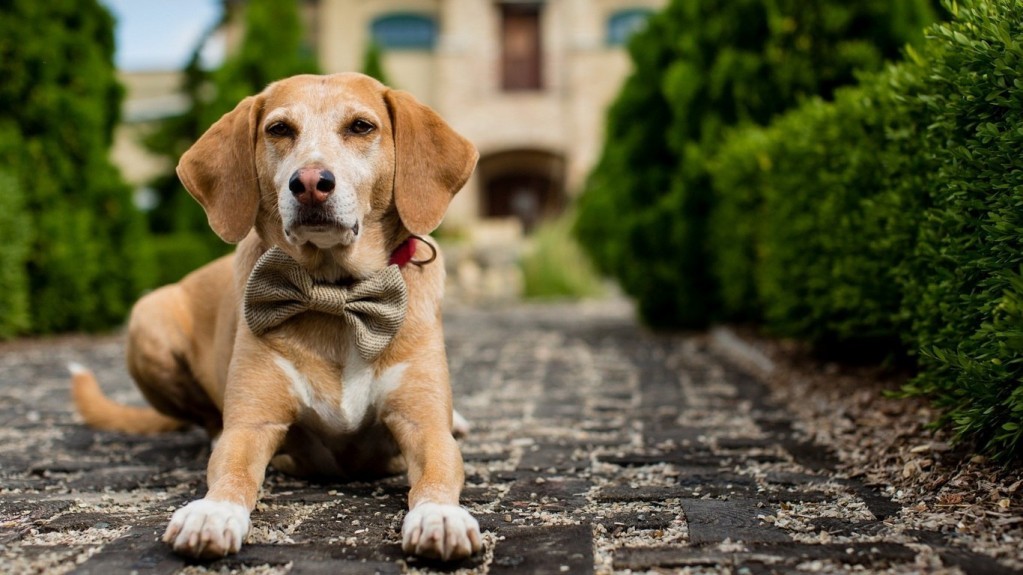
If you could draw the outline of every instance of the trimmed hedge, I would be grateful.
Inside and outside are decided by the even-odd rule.
[[[29,250],[31,235],[24,208],[24,197],[17,178],[7,171],[0,171],[0,339],[7,339],[27,330],[29,323],[28,277],[25,265]]]
[[[722,302],[728,316],[762,320],[777,333],[809,340],[823,347],[889,348],[907,328],[899,285],[905,273],[903,263],[915,245],[917,221],[908,215],[919,213],[923,201],[921,175],[929,172],[934,161],[916,151],[922,149],[921,128],[899,94],[909,94],[916,79],[895,67],[856,88],[839,90],[833,103],[813,100],[764,129],[741,130],[728,139],[710,167],[719,201],[711,217],[712,268],[722,288]]]
[[[660,327],[697,327],[722,317],[720,290],[711,272],[708,217],[715,202],[707,161],[717,153],[728,127],[746,123],[765,124],[778,114],[817,94],[829,98],[837,87],[855,82],[854,70],[879,69],[906,42],[920,37],[923,26],[934,18],[927,0],[870,0],[853,3],[835,0],[737,0],[726,3],[708,0],[673,0],[664,11],[651,17],[645,30],[635,35],[629,47],[635,68],[608,114],[606,145],[580,199],[577,234],[602,272],[617,277],[625,291],[636,298],[643,320]]]
[[[923,99],[929,117],[926,145],[936,156],[938,170],[933,173],[933,204],[925,213],[907,297],[913,343],[924,351],[923,372],[910,389],[934,397],[960,435],[974,437],[995,453],[1023,452],[1023,343],[1019,302],[1023,295],[1019,275],[1023,267],[1023,83],[1019,72],[1023,67],[1023,5],[1016,0],[963,1],[954,25],[936,27],[922,66],[928,83]]]
[[[738,130],[730,136],[710,165],[719,202],[711,216],[713,268],[729,313],[758,318],[777,333],[802,338],[831,349],[867,344],[897,353],[918,354],[919,374],[905,390],[932,398],[960,438],[974,439],[983,450],[1001,457],[1019,456],[1023,447],[1023,156],[1023,83],[1017,74],[1023,62],[1023,6],[1013,0],[971,0],[949,6],[956,19],[930,28],[926,42],[904,62],[864,79],[859,86],[839,91],[833,103],[811,101],[763,129]]]

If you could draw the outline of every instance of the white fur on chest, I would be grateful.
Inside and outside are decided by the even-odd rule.
[[[309,423],[331,433],[340,434],[353,433],[366,424],[368,417],[377,417],[383,402],[400,384],[408,364],[402,363],[387,368],[379,374],[356,353],[351,353],[347,359],[340,381],[319,381],[314,384],[288,359],[279,355],[274,357],[274,362],[290,380],[292,393],[302,407],[298,423]]]

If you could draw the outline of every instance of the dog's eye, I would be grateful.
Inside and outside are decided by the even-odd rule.
[[[361,119],[356,119],[349,127],[350,132],[359,135],[364,135],[369,133],[375,129],[375,126],[369,122]]]
[[[271,135],[277,137],[291,137],[294,133],[293,129],[287,124],[283,122],[275,122],[266,128],[266,132]]]

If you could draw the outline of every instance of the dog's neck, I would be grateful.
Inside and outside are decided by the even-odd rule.
[[[414,261],[418,241],[423,241],[414,236],[408,236],[397,245],[389,254],[386,261],[375,261],[380,258],[360,258],[358,254],[349,250],[335,249],[324,250],[314,249],[300,249],[300,258],[296,258],[315,280],[330,283],[347,283],[353,280],[365,279],[388,265],[397,265],[402,268]],[[265,252],[273,245],[264,243],[264,249],[259,252]]]

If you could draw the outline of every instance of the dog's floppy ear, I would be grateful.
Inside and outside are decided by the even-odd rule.
[[[226,242],[237,243],[243,239],[254,225],[259,203],[258,181],[255,162],[255,146],[256,128],[261,100],[250,96],[241,101],[233,111],[227,113],[216,122],[182,155],[176,170],[178,176],[188,191],[204,208],[212,229]]]
[[[404,226],[414,234],[428,234],[439,225],[454,194],[458,192],[468,179],[476,165],[479,153],[469,141],[457,133],[433,110],[417,101],[411,94],[397,90],[389,90],[384,94],[391,116],[395,151],[394,197],[399,216]]]

